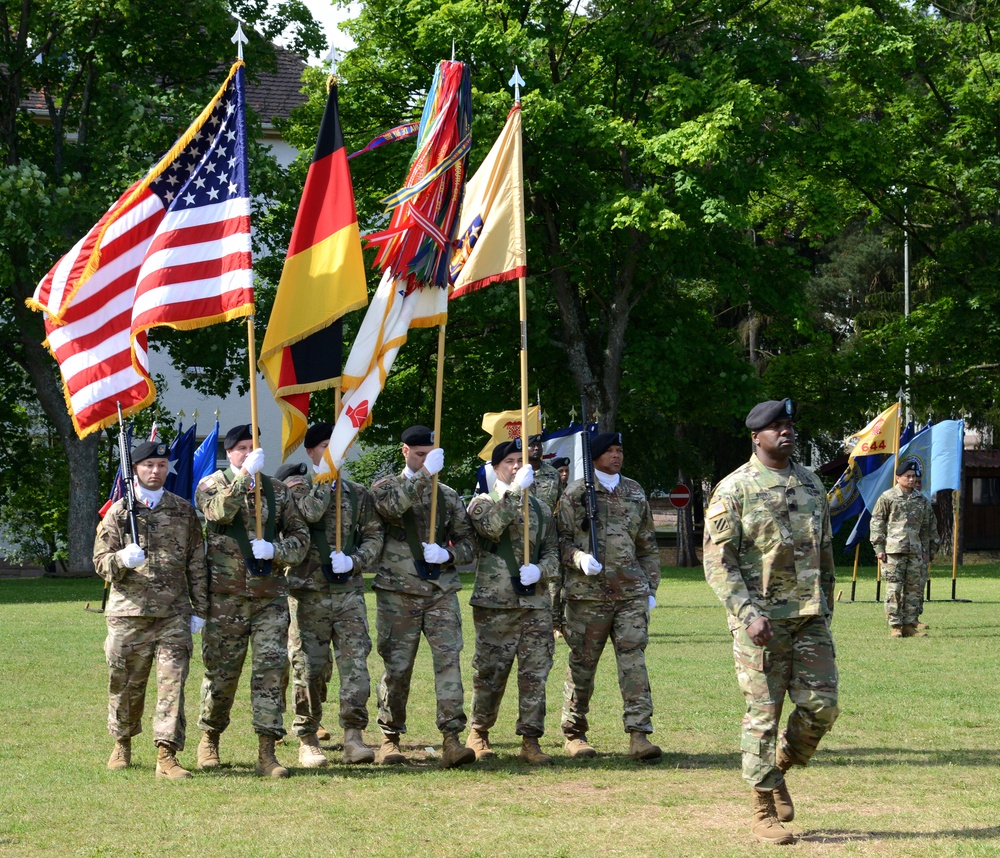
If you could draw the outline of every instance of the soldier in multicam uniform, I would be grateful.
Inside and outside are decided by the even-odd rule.
[[[138,543],[133,543],[125,499],[114,502],[99,525],[93,554],[97,573],[111,585],[105,613],[108,631],[104,649],[110,673],[108,727],[116,742],[107,767],[113,770],[125,769],[131,762],[131,737],[140,733],[148,675],[155,660],[157,681],[157,705],[153,720],[154,743],[157,747],[156,777],[185,778],[192,776],[175,760],[185,743],[184,688],[193,647],[192,634],[201,631],[208,608],[206,563],[201,527],[193,507],[184,499],[162,488],[169,469],[167,445],[149,441],[139,445],[132,456]]]
[[[522,465],[521,439],[517,438],[494,447],[490,460],[498,478],[491,492],[477,496],[469,505],[469,517],[479,537],[479,558],[471,603],[476,631],[476,646],[473,661],[473,687],[472,720],[467,744],[480,760],[493,756],[488,732],[495,723],[513,662],[516,656],[519,712],[515,733],[523,738],[519,758],[533,765],[553,764],[552,758],[540,750],[539,739],[544,733],[546,681],[552,666],[554,648],[550,599],[545,582],[558,575],[559,557],[557,534],[551,510],[545,502],[529,494],[529,562],[524,564],[524,492],[531,486],[536,473],[531,464]]]
[[[336,484],[314,482],[309,468],[303,466],[302,473],[290,475],[286,480],[297,508],[310,529],[311,543],[305,562],[288,570],[290,615],[289,646],[294,678],[295,718],[292,729],[300,740],[299,761],[305,768],[327,765],[316,733],[321,723],[332,643],[340,680],[340,723],[344,730],[343,757],[346,764],[374,762],[374,752],[364,744],[362,733],[368,723],[367,705],[371,683],[366,661],[371,649],[362,575],[375,567],[383,547],[383,529],[368,491],[358,483],[342,479],[341,500],[341,550],[337,552]],[[304,445],[314,469],[320,466],[334,426],[326,422],[312,425],[305,434]]]
[[[916,487],[917,480],[922,478],[922,469],[918,461],[910,459],[900,463],[896,470],[896,484],[878,498],[871,518],[870,539],[882,566],[882,575],[886,585],[885,610],[890,628],[890,637],[926,636],[926,632],[917,628],[925,579],[924,571],[936,553],[940,540],[937,533],[935,516],[931,503]]]
[[[377,512],[385,524],[385,545],[374,582],[377,604],[377,648],[385,669],[378,686],[379,725],[384,735],[376,760],[386,765],[406,761],[399,747],[399,736],[406,731],[406,709],[414,663],[422,631],[430,646],[434,666],[438,729],[443,733],[442,764],[448,768],[475,762],[475,753],[461,744],[458,735],[466,726],[459,656],[463,647],[460,611],[457,594],[462,586],[455,566],[471,564],[475,555],[472,526],[457,492],[439,482],[434,543],[423,542],[429,533],[432,477],[443,468],[444,452],[433,445],[431,429],[415,425],[402,433],[403,473],[376,481],[371,490]]]
[[[230,721],[230,713],[248,647],[252,648],[251,675],[251,701],[254,729],[258,737],[257,775],[286,778],[289,771],[278,763],[274,753],[275,741],[283,737],[281,683],[288,656],[287,643],[289,621],[286,568],[304,561],[309,544],[309,532],[284,484],[263,474],[264,453],[254,448],[249,424],[235,427],[226,434],[224,445],[230,466],[203,479],[196,489],[195,502],[208,521],[209,615],[202,642],[205,673],[201,691],[201,715],[198,726],[205,732],[198,747],[198,764],[203,770],[220,766],[219,740]],[[263,539],[257,539],[254,482],[259,480]]]
[[[737,677],[748,706],[742,727],[743,777],[753,790],[753,832],[763,843],[792,844],[794,837],[781,823],[793,820],[794,811],[784,775],[792,765],[806,765],[838,715],[835,652],[829,626],[835,582],[829,507],[824,487],[815,475],[791,459],[795,441],[792,403],[788,399],[759,403],[745,419],[755,449],[750,461],[722,480],[714,491],[705,514],[704,565],[706,579],[726,607],[733,643]],[[778,732],[786,692],[796,706],[779,741]]]
[[[528,451],[529,463],[534,470],[534,487],[531,493],[540,500],[544,501],[553,512],[557,509],[558,502],[565,488],[565,484],[554,465],[543,462],[542,457],[543,453],[542,434],[535,434],[528,437]],[[557,574],[549,579],[548,586],[551,603],[552,629],[556,636],[560,636],[563,619],[563,604],[561,576]]]
[[[638,483],[621,475],[623,448],[620,433],[597,434],[592,441],[598,511],[597,530],[599,557],[591,556],[584,479],[571,482],[560,500],[557,516],[565,600],[565,638],[570,649],[562,717],[566,754],[575,757],[593,757],[597,753],[587,741],[588,715],[598,661],[610,636],[616,656],[620,688],[624,703],[624,729],[630,736],[629,757],[642,760],[659,759],[662,750],[646,738],[653,731],[651,719],[653,706],[645,659],[650,611],[656,604],[655,595],[660,579],[659,554],[648,500]]]
[[[542,461],[543,450],[541,434],[536,434],[529,437],[528,442],[528,449],[529,463],[534,471],[534,486],[531,493],[544,502],[551,510],[555,510],[559,500],[564,490],[564,484],[557,469],[551,464]]]

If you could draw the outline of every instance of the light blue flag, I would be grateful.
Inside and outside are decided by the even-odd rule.
[[[934,435],[930,467],[931,473],[929,490],[932,494],[942,490],[950,489],[961,490],[961,468],[964,443],[964,420],[948,420],[936,424],[931,431]]]
[[[194,504],[194,492],[201,480],[217,470],[217,452],[220,426],[217,420],[213,430],[205,439],[194,453],[193,460],[190,501]]]

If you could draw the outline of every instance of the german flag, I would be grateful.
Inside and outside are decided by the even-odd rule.
[[[306,180],[282,274],[261,351],[260,368],[283,414],[282,460],[301,443],[307,426],[311,392],[339,384],[342,364],[342,315],[367,304],[367,290],[353,189],[339,120],[336,84],[331,85],[312,162]]]

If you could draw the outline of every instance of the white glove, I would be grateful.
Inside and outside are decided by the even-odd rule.
[[[431,476],[440,472],[444,465],[444,451],[440,448],[434,448],[427,453],[424,462],[424,467]]]
[[[535,584],[540,580],[541,574],[539,567],[534,564],[529,564],[520,566],[520,583],[526,587]]]
[[[130,569],[134,569],[144,563],[146,558],[144,550],[134,543],[130,543],[118,552],[118,558],[124,566]]]
[[[274,545],[266,540],[260,539],[255,539],[251,541],[252,552],[255,558],[262,560],[271,560],[274,556]]]
[[[648,597],[648,609],[651,610],[655,608],[657,604],[655,596],[650,594]]]
[[[588,576],[596,576],[602,571],[603,567],[592,555],[584,553],[579,558],[578,565],[582,572]]]
[[[333,551],[330,555],[333,573],[340,575],[348,573],[354,569],[354,563],[351,557],[341,552]]]
[[[242,468],[251,476],[261,471],[264,466],[264,451],[260,448],[256,448],[248,454],[243,463]]]
[[[447,550],[441,546],[434,543],[422,543],[424,559],[426,563],[435,564],[441,564],[446,563],[449,559],[449,554]]]
[[[534,480],[534,468],[529,464],[522,465],[516,473],[513,480],[514,485],[519,486],[522,490],[531,486]]]
[[[192,635],[201,633],[205,626],[206,622],[205,619],[192,614],[190,622],[190,626]]]

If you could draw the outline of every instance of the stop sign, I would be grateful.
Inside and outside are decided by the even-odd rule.
[[[682,484],[677,484],[670,492],[668,496],[670,503],[676,508],[681,509],[685,507],[690,503],[691,495],[691,490],[686,486]]]

